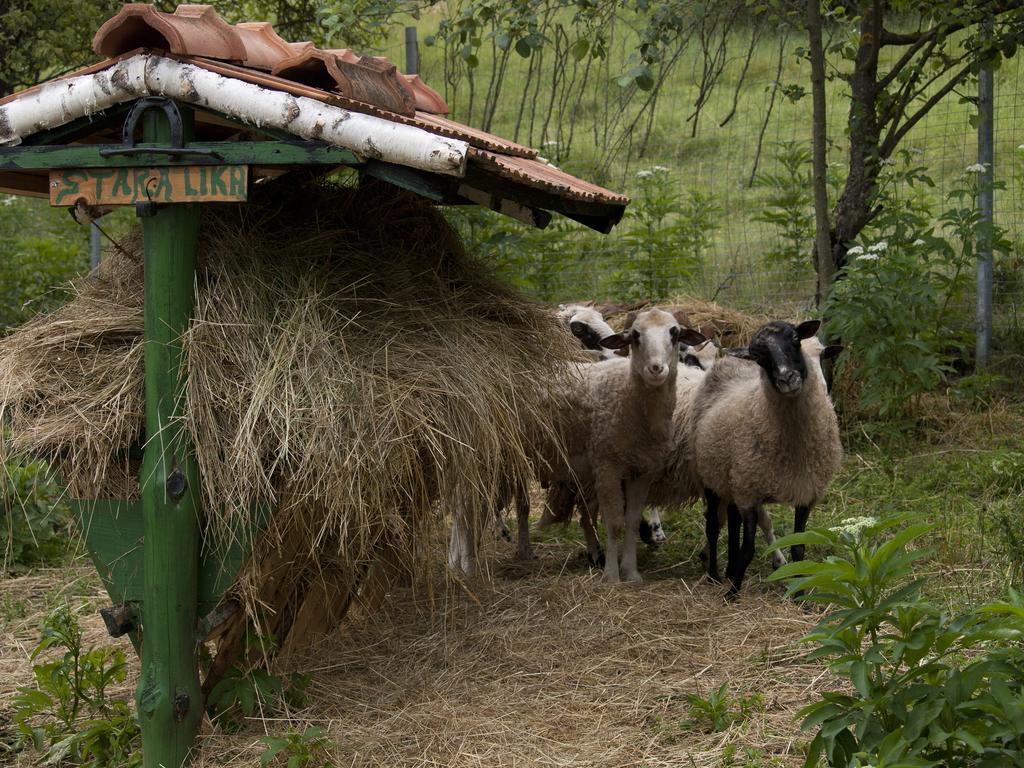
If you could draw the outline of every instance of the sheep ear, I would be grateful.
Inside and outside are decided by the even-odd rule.
[[[677,340],[691,346],[697,346],[707,341],[707,338],[700,332],[690,328],[681,328]]]
[[[630,349],[628,345],[619,349],[615,350],[613,354],[620,357],[629,357],[629,353]]]
[[[673,316],[677,322],[681,327],[688,327],[690,324],[688,316],[686,312],[680,309],[671,312]]]
[[[628,330],[634,323],[637,317],[637,312],[631,311],[626,316],[624,324],[624,328]]]
[[[821,359],[829,359],[835,357],[842,352],[844,348],[843,345],[828,345],[821,351]]]
[[[821,324],[821,320],[808,320],[799,324],[796,329],[799,340],[802,340],[809,338],[817,333]]]
[[[750,352],[749,348],[745,347],[740,347],[738,348],[725,348],[724,350],[725,354],[734,357],[741,359],[755,361],[756,359]]]
[[[585,323],[578,321],[572,321],[569,325],[571,331],[574,336],[582,340],[587,334],[589,328]]]
[[[618,350],[629,345],[633,334],[628,330],[600,339],[600,345],[605,348]]]

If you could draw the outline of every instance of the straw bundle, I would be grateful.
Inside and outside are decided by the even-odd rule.
[[[722,346],[741,346],[746,344],[757,329],[771,319],[766,315],[751,314],[719,305],[715,302],[685,296],[678,298],[663,308],[671,312],[681,311],[686,315],[689,326],[716,340]],[[641,310],[651,305],[651,302],[642,302],[631,305],[604,305],[596,307],[614,328],[620,328],[628,312]]]
[[[560,364],[571,356],[571,341],[557,329],[552,314],[513,293],[470,257],[440,214],[419,199],[373,185],[356,189],[282,180],[257,192],[250,204],[207,209],[200,238],[195,319],[184,339],[188,370],[186,420],[202,476],[207,546],[218,546],[252,527],[254,510],[270,509],[270,520],[239,583],[251,616],[282,638],[288,623],[325,630],[338,616],[304,616],[303,605],[341,613],[381,552],[402,565],[431,562],[433,533],[448,511],[464,505],[486,508],[515,478],[528,478],[534,443],[552,438],[550,385]],[[137,236],[79,285],[69,304],[0,340],[0,404],[12,437],[9,449],[43,455],[58,464],[76,497],[138,495],[136,476],[143,426],[141,241]]]

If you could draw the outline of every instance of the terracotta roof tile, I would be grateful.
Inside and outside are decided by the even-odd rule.
[[[230,25],[221,18],[212,6],[193,4],[181,5],[172,13],[165,13],[148,4],[132,3],[123,6],[116,15],[103,24],[93,38],[93,48],[96,53],[109,57],[142,47],[165,50],[171,53],[239,63],[246,67],[268,71],[324,90],[338,90],[343,96],[412,118],[415,110],[443,114],[449,111],[444,99],[415,75],[401,75],[387,58],[372,56],[360,56],[349,49],[321,50],[309,42],[290,43],[279,36],[269,22],[252,22]]]
[[[232,25],[226,23],[210,5],[180,4],[174,13],[164,13],[147,4],[131,3],[123,6],[116,15],[103,24],[97,31],[93,39],[93,49],[98,55],[113,56],[138,47],[162,48],[174,53],[208,57],[233,61],[245,61],[246,50],[241,38]]]
[[[540,160],[508,156],[473,148],[470,151],[470,160],[481,166],[491,169],[500,177],[524,183],[528,186],[558,194],[575,200],[622,205],[628,204],[629,198],[580,179]]]

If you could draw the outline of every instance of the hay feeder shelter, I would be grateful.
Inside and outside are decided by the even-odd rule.
[[[0,192],[43,197],[89,221],[109,206],[135,205],[143,235],[145,439],[140,473],[141,499],[87,499],[77,504],[88,548],[115,605],[102,613],[113,636],[129,635],[143,658],[136,695],[146,766],[185,766],[202,718],[204,693],[199,678],[196,648],[220,618],[217,608],[248,554],[241,544],[212,553],[203,549],[200,473],[184,422],[183,340],[195,309],[197,244],[204,205],[248,200],[252,190],[282,176],[329,172],[342,166],[440,205],[481,205],[542,229],[555,211],[606,234],[621,218],[628,199],[559,171],[529,148],[448,120],[445,101],[417,77],[401,74],[385,59],[284,41],[268,23],[226,24],[209,5],[181,5],[171,14],[147,5],[129,3],[97,30],[92,46],[104,61],[0,99]]]

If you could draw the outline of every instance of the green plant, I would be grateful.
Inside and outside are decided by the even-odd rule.
[[[778,232],[779,239],[776,245],[765,252],[764,258],[770,265],[789,268],[807,274],[813,266],[811,259],[811,246],[814,236],[814,219],[811,190],[811,151],[803,142],[787,141],[779,143],[775,157],[780,169],[777,173],[760,173],[755,177],[754,186],[768,190],[760,211],[752,220],[772,225]]]
[[[859,405],[885,418],[910,415],[918,408],[921,395],[937,388],[967,346],[967,323],[957,321],[953,309],[965,303],[979,238],[988,238],[997,252],[1005,252],[1010,245],[1002,230],[982,221],[973,203],[977,196],[978,168],[972,165],[962,184],[947,194],[947,209],[938,216],[940,231],[934,227],[928,202],[914,189],[932,184],[923,167],[914,165],[911,153],[904,153],[903,167],[890,171],[878,196],[879,213],[870,233],[875,242],[852,246],[847,252],[851,258],[831,292],[826,312],[832,330],[849,343],[849,353],[840,360],[841,366],[853,365],[853,378],[859,383]],[[900,197],[903,189],[910,189],[910,196]]]
[[[316,726],[309,726],[303,731],[291,730],[282,737],[266,735],[260,739],[268,746],[261,755],[260,768],[268,768],[274,761],[286,760],[285,765],[289,768],[309,768],[317,764],[320,768],[331,768],[332,763],[324,757],[328,747],[328,741],[323,735],[322,729]]]
[[[63,649],[64,654],[51,660],[32,664],[36,684],[19,688],[14,700],[16,725],[24,742],[31,742],[36,750],[44,753],[46,764],[62,764],[65,760],[93,768],[116,768],[141,765],[139,752],[140,732],[129,702],[109,697],[109,687],[124,681],[126,674],[124,653],[115,647],[83,649],[82,633],[75,615],[67,605],[61,605],[45,618],[39,642],[29,656],[34,663],[47,651]]]
[[[737,701],[733,700],[729,693],[729,687],[727,682],[704,697],[697,694],[687,694],[686,699],[689,705],[691,724],[696,727],[709,732],[719,732],[725,730],[735,723],[745,721],[754,713],[763,710],[763,698],[761,694],[754,694],[743,696]]]
[[[783,765],[782,761],[772,757],[762,749],[748,747],[744,747],[741,752],[735,744],[730,744],[723,747],[722,762],[722,768],[765,768],[769,766],[779,766]]]
[[[246,671],[234,667],[212,689],[207,700],[207,708],[211,718],[221,726],[233,729],[240,727],[244,719],[259,715],[266,716],[284,711],[288,706],[299,707],[305,704],[305,690],[309,681],[309,677],[294,672],[284,679],[256,666]]]
[[[48,465],[40,461],[30,461],[23,463],[13,461],[4,464],[4,482],[1,488],[5,538],[4,545],[3,570],[7,571],[19,566],[28,566],[58,558],[66,549],[66,539],[57,534],[70,523],[70,509],[63,499],[62,492]]]
[[[788,593],[831,606],[804,640],[814,646],[808,658],[828,661],[831,670],[847,680],[853,691],[830,691],[801,711],[803,730],[815,730],[805,762],[806,768],[815,768],[823,756],[830,766],[981,768],[1024,765],[1024,600],[1012,590],[1008,600],[982,606],[953,618],[920,595],[924,579],[913,577],[913,566],[927,551],[907,547],[933,528],[922,523],[899,528],[901,519],[856,518],[832,529],[814,530],[781,538],[775,546],[798,544],[823,545],[835,552],[821,562],[801,561],[782,567],[770,578],[788,580]]]
[[[628,221],[622,239],[624,245],[623,266],[614,279],[619,294],[630,298],[665,299],[677,293],[685,279],[694,275],[701,265],[705,253],[710,246],[720,210],[709,195],[695,190],[680,198],[668,167],[657,166],[636,173],[639,190],[627,213]]]

